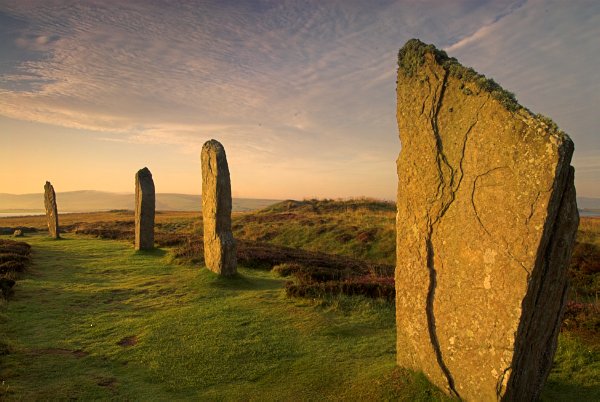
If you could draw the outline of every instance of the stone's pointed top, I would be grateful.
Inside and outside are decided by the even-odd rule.
[[[450,59],[444,50],[439,50],[432,44],[426,44],[418,39],[413,38],[406,42],[406,44],[399,50],[398,59],[398,63],[400,71],[403,71],[405,75],[412,76],[416,71],[425,61],[425,55],[430,54],[434,55],[434,59],[439,65]]]
[[[224,148],[222,144],[218,141],[214,139],[212,139],[210,140],[205,142],[203,146],[203,150],[205,149],[212,148],[218,151],[223,151],[224,153]]]
[[[426,74],[430,70],[424,67],[427,63],[431,63],[441,66],[446,72],[448,76],[456,78],[464,83],[474,83],[479,90],[490,93],[492,97],[501,103],[508,111],[515,112],[526,109],[519,104],[513,93],[504,89],[492,79],[485,78],[485,75],[477,73],[474,69],[461,65],[454,57],[449,57],[445,51],[437,49],[433,44],[426,44],[417,39],[410,39],[400,50],[398,54],[398,75],[399,79],[402,77],[410,78]],[[432,57],[426,57],[429,53]],[[471,91],[468,87],[465,91]]]
[[[143,167],[145,168],[139,170],[137,173],[138,176],[148,176],[152,177],[152,175],[150,171],[147,167]]]
[[[46,181],[45,184],[45,186],[51,186],[51,185],[50,181]]]

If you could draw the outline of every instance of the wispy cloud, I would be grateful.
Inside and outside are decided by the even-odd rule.
[[[299,167],[309,175],[331,173],[331,181],[343,174],[343,168],[355,176],[367,171],[380,188],[376,195],[394,196],[394,170],[379,172],[395,159],[400,146],[396,130],[394,80],[397,50],[410,37],[420,37],[480,63],[473,53],[491,58],[480,70],[496,76],[498,57],[478,49],[484,44],[496,49],[507,36],[513,50],[532,38],[543,37],[550,29],[530,21],[543,16],[521,0],[492,1],[466,0],[449,2],[408,0],[367,2],[359,0],[227,2],[206,0],[185,2],[93,0],[5,0],[0,5],[0,15],[19,21],[9,32],[0,27],[0,32],[23,56],[15,64],[0,64],[0,114],[8,117],[99,132],[97,138],[130,143],[174,145],[190,159],[207,138],[219,138],[238,158],[233,167],[242,166],[252,176],[251,162],[275,167],[282,178],[299,177],[295,169]],[[515,68],[534,72],[541,66],[535,59],[510,57]],[[572,35],[572,19],[562,27],[559,19],[552,27]],[[517,24],[520,32],[506,32]],[[556,52],[568,45],[561,42]],[[581,116],[575,109],[573,118]]]

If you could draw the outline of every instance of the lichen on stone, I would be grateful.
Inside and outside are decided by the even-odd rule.
[[[433,44],[426,44],[417,39],[411,39],[399,50],[398,59],[399,72],[402,72],[405,76],[412,77],[418,69],[424,63],[426,54],[431,54],[435,59],[451,76],[463,81],[475,83],[480,89],[491,94],[492,97],[498,101],[508,110],[514,112],[522,108],[516,99],[514,94],[504,89],[492,79],[490,79],[470,68],[462,65],[453,57],[449,57],[445,51],[438,49]]]

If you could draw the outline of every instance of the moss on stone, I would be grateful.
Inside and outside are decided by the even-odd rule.
[[[470,67],[466,67],[462,65],[453,57],[449,57],[445,51],[437,49],[433,44],[426,44],[417,39],[410,39],[400,50],[398,56],[398,61],[399,71],[408,77],[412,77],[420,66],[424,63],[426,53],[433,55],[437,63],[441,65],[449,74],[449,75],[465,82],[473,82],[482,90],[490,93],[493,98],[497,100],[508,110],[514,112],[522,108],[516,99],[514,94],[504,89],[492,79],[487,78],[482,74],[478,73]]]

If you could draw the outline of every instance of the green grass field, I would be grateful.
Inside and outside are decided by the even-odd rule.
[[[286,298],[282,290],[283,280],[268,272],[241,268],[238,278],[225,280],[199,267],[172,265],[163,250],[146,253],[136,252],[125,242],[67,236],[62,240],[50,240],[42,236],[26,237],[33,248],[34,264],[18,283],[14,299],[2,306],[2,331],[11,352],[3,356],[0,374],[3,398],[20,400],[89,399],[172,400],[201,399],[298,400],[334,399],[427,399],[441,397],[421,376],[394,368],[395,341],[393,307],[388,303],[358,298],[336,298],[317,302]]]
[[[32,265],[18,279],[13,299],[0,302],[0,399],[15,400],[285,400],[386,400],[425,401],[446,399],[441,392],[429,384],[423,375],[395,367],[395,326],[393,303],[360,297],[336,296],[313,300],[286,297],[284,287],[286,279],[266,270],[240,268],[238,277],[227,279],[218,277],[201,266],[174,260],[170,247],[148,252],[134,252],[130,240],[105,240],[67,232],[62,240],[49,240],[43,231],[22,238],[32,245]],[[310,202],[290,207],[283,204],[274,209],[235,216],[237,237],[283,244],[288,242],[307,249],[363,258],[378,262],[390,262],[388,232],[393,225],[393,211],[363,202],[348,205]],[[579,298],[586,290],[586,305],[594,309],[574,316],[561,335],[553,369],[543,394],[543,400],[600,400],[600,348],[597,335],[597,306],[591,298],[598,278],[590,251],[600,244],[598,221],[585,221],[581,228],[579,244],[589,245],[576,250],[582,268]],[[200,227],[197,215],[163,214],[159,219],[160,230],[193,233]],[[284,224],[290,213],[295,214],[293,226]],[[110,221],[112,214],[104,214],[98,221]]]

